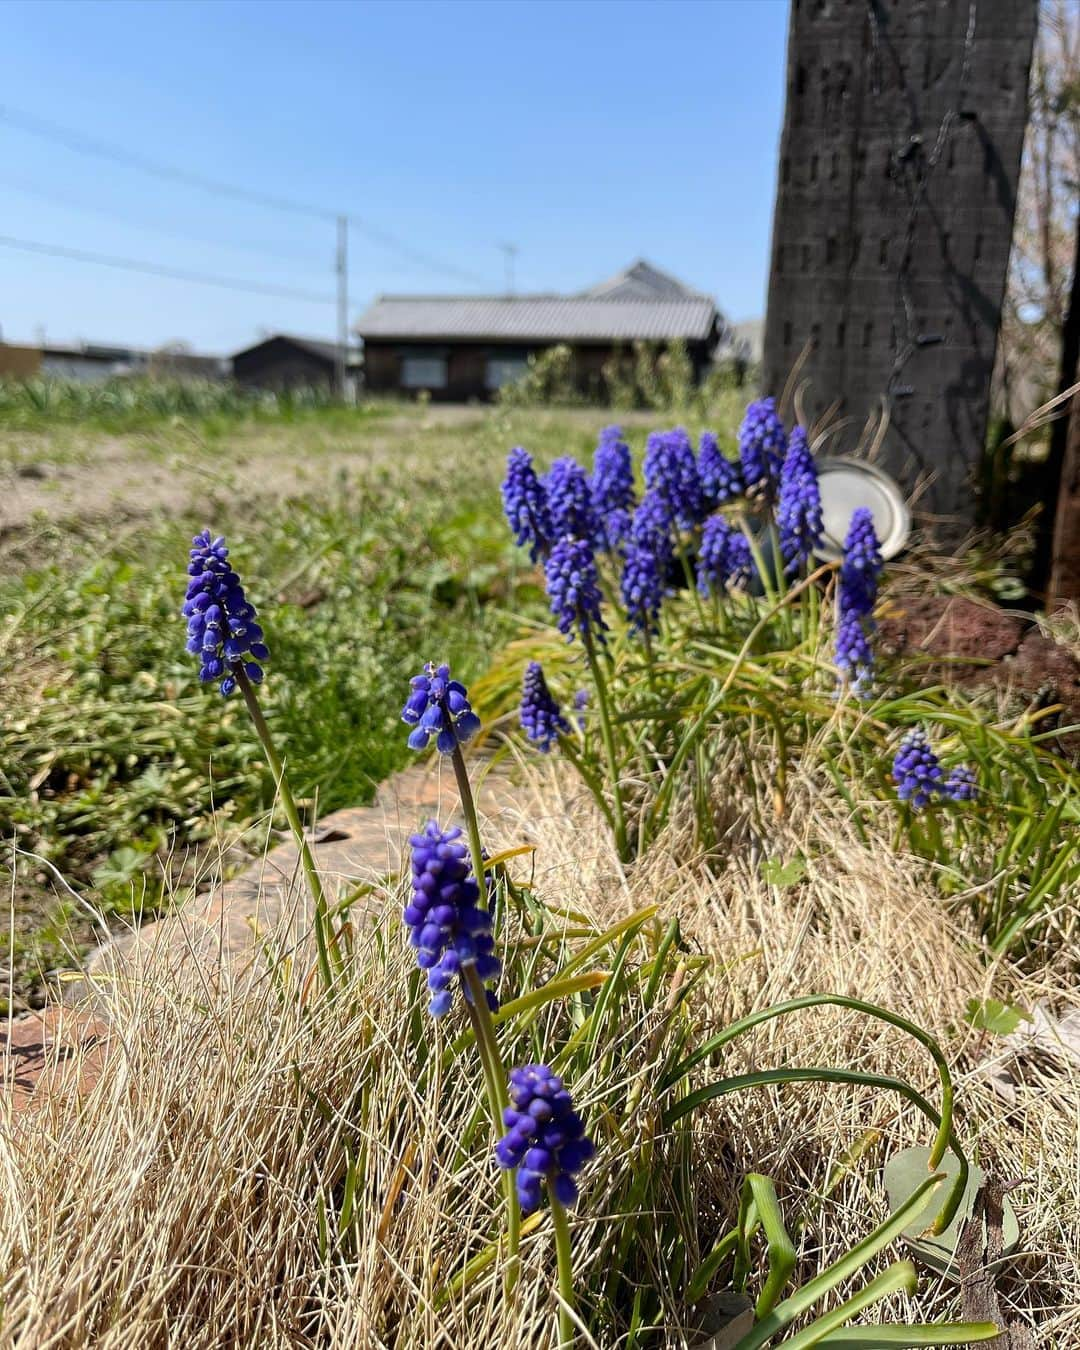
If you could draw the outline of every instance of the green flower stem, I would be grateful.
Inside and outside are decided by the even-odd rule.
[[[481,1060],[494,1132],[498,1135],[503,1119],[503,1112],[509,1104],[506,1076],[496,1038],[494,1025],[487,1003],[486,992],[473,963],[463,967],[462,976],[472,1000],[467,1006]],[[511,1171],[502,1171],[502,1183],[507,1209],[507,1266],[504,1285],[507,1296],[513,1291],[518,1279],[521,1214],[513,1177]]]
[[[744,513],[739,513],[737,518],[744,534],[747,539],[756,568],[767,600],[771,607],[777,604],[777,594],[773,586],[771,573],[767,567],[757,539]]]
[[[252,684],[241,663],[234,663],[231,668],[262,746],[298,848],[300,858],[314,906],[314,929],[320,975],[328,991],[334,983],[335,970],[341,973],[341,957],[335,946],[333,967],[331,963],[330,923],[327,899],[305,834],[303,822],[286,776],[284,766],[275,746]]]
[[[706,618],[700,595],[697,588],[696,581],[690,564],[685,542],[680,536],[679,546],[677,551],[688,589],[693,599],[699,620],[703,628],[707,626]]]
[[[502,1125],[503,1112],[509,1104],[507,1077],[499,1049],[484,987],[473,964],[463,966],[462,975],[473,1001],[468,1006],[484,1074],[493,1130],[497,1135]],[[451,756],[462,812],[465,819],[474,874],[483,898],[485,894],[485,864],[475,803],[460,743],[455,742]],[[502,1181],[507,1208],[508,1262],[504,1285],[507,1296],[512,1292],[518,1277],[521,1215],[512,1176],[505,1171]]]
[[[572,1311],[574,1307],[574,1288],[570,1232],[566,1210],[554,1194],[549,1184],[549,1198],[557,1258],[559,1295],[561,1300],[559,1310],[559,1350],[565,1350],[573,1345],[575,1333]]]
[[[588,663],[596,686],[602,737],[612,783],[616,846],[621,861],[628,862],[626,822],[619,779],[619,772],[610,712],[606,682],[602,674],[591,632],[585,627],[582,636]]]
[[[451,756],[451,760],[458,790],[460,803],[466,826],[474,874],[483,896],[485,867],[477,813],[466,766],[460,743],[456,741]]]

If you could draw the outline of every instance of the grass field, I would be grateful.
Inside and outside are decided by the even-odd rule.
[[[651,648],[620,611],[614,558],[600,559],[607,629],[598,662],[552,627],[536,569],[510,544],[498,493],[509,446],[590,462],[602,413],[384,407],[238,409],[146,420],[122,409],[92,423],[27,415],[0,436],[6,498],[1,819],[12,848],[12,1004],[40,999],[50,969],[79,960],[82,893],[118,921],[184,894],[197,853],[237,865],[285,823],[242,705],[198,684],[178,613],[189,536],[205,523],[226,534],[272,649],[263,701],[307,815],[368,800],[377,782],[410,756],[399,714],[408,679],[430,656],[454,663],[515,786],[498,823],[483,821],[469,848],[492,859],[494,938],[502,963],[496,1049],[476,1054],[482,1019],[435,1021],[400,922],[407,887],[392,876],[353,902],[342,970],[320,984],[310,941],[296,949],[292,928],[258,933],[265,969],[236,984],[156,955],[93,986],[85,1008],[109,1022],[105,1072],[76,1110],[61,1094],[0,1140],[0,1328],[13,1345],[461,1346],[549,1347],[567,1334],[554,1297],[553,1210],[526,1220],[514,1292],[482,1083],[494,1059],[555,1064],[598,1146],[569,1229],[578,1312],[599,1347],[692,1345],[705,1290],[745,1290],[758,1299],[753,1347],[790,1333],[792,1346],[967,1344],[957,1331],[906,1323],[987,1320],[970,1296],[971,1279],[988,1277],[996,1311],[1054,1350],[1080,1346],[1076,1137],[1080,1077],[1067,1030],[1077,1016],[1080,838],[1076,772],[1031,709],[924,679],[916,663],[885,663],[868,698],[836,689],[833,577],[826,568],[761,595],[669,584]],[[1022,1228],[1020,1253],[1001,1266],[978,1246],[967,1256],[968,1286],[909,1265],[898,1242],[865,1245],[890,1222],[880,1169],[905,1146],[926,1146],[956,1088],[951,1141],[1008,1191]],[[539,657],[565,706],[579,684],[591,690],[580,723],[546,762],[515,733],[523,668]],[[891,766],[902,732],[925,727],[946,767],[970,767],[977,793],[916,810],[899,800]],[[978,589],[1001,578],[991,553],[946,564],[916,550],[885,585],[882,608],[933,588]],[[639,461],[645,429],[701,416],[621,416]],[[872,1328],[816,1338],[809,1317],[838,1315]],[[730,441],[738,413],[733,404],[707,419]]]
[[[271,785],[246,720],[199,686],[183,644],[182,600],[188,538],[205,524],[227,534],[239,565],[260,579],[252,596],[257,606],[274,605],[267,632],[277,673],[269,702],[301,798],[320,812],[369,800],[378,781],[402,762],[406,752],[394,734],[402,678],[431,654],[446,655],[468,676],[479,675],[496,646],[514,631],[514,612],[537,601],[535,586],[520,586],[521,565],[502,523],[498,490],[508,446],[525,442],[542,462],[564,453],[591,455],[601,418],[595,411],[528,412],[384,405],[357,408],[226,409],[164,417],[138,403],[83,415],[21,402],[0,421],[0,615],[0,677],[5,701],[0,746],[0,830],[19,847],[16,875],[11,971],[15,1008],[41,1000],[44,973],[73,963],[91,928],[55,872],[117,917],[156,909],[167,865],[176,889],[196,869],[188,854],[224,827],[244,857],[244,833],[270,804]],[[651,426],[656,415],[630,414],[627,423]]]

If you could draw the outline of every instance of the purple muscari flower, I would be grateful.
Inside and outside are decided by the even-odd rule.
[[[602,516],[613,510],[631,512],[635,502],[632,462],[629,447],[622,439],[621,429],[615,425],[602,429],[594,458],[594,466],[591,487],[592,499],[596,510]]]
[[[749,542],[743,533],[729,525],[722,515],[715,514],[705,522],[697,559],[697,579],[698,589],[702,595],[707,595],[729,583],[745,586],[754,574],[752,554]]]
[[[883,562],[871,512],[867,507],[859,507],[853,512],[844,546],[844,556],[839,578],[839,602],[842,609],[865,616],[871,615],[876,601],[878,580],[883,567]]]
[[[563,1206],[572,1206],[579,1196],[574,1176],[595,1153],[593,1142],[586,1136],[582,1119],[574,1110],[572,1100],[561,1079],[545,1065],[527,1065],[510,1071],[510,1106],[504,1110],[503,1119],[509,1132],[496,1144],[495,1153],[499,1165],[505,1169],[517,1168],[516,1189],[522,1210],[528,1212],[538,1208],[541,1201],[541,1184],[546,1181],[551,1193]]]
[[[578,713],[577,720],[579,730],[584,730],[586,723],[586,719],[584,713],[589,701],[589,691],[583,688],[576,691],[573,701],[574,710]]]
[[[902,801],[909,802],[914,812],[919,811],[928,803],[933,795],[941,793],[944,787],[942,768],[923,730],[915,728],[906,733],[901,740],[893,762],[892,776],[897,786],[897,796]]]
[[[770,397],[750,403],[740,428],[738,438],[743,480],[747,491],[759,485],[770,491],[778,477],[786,449],[786,436],[783,424],[776,411],[774,399]]]
[[[586,539],[564,536],[555,544],[545,566],[546,588],[559,631],[572,638],[575,627],[584,640],[592,631],[602,641],[606,628],[601,615],[601,594],[598,586],[597,571],[592,547]]]
[[[942,787],[944,795],[955,801],[969,801],[975,798],[978,790],[975,773],[971,768],[965,765],[960,765],[950,770]]]
[[[535,743],[541,751],[548,752],[560,734],[571,730],[569,722],[563,717],[559,706],[550,692],[540,662],[532,661],[528,665],[524,676],[522,698],[520,710],[521,724],[528,738]]]
[[[873,682],[875,658],[870,639],[871,622],[865,620],[855,611],[845,611],[841,609],[838,615],[835,645],[835,663],[842,673],[842,678],[851,683],[852,691],[859,696],[868,694]]]
[[[624,508],[615,508],[601,517],[596,541],[597,549],[615,553],[623,551],[631,533],[633,517],[630,511]]]
[[[480,720],[471,708],[465,687],[459,682],[451,679],[449,666],[444,664],[437,667],[429,661],[423,672],[410,680],[411,692],[402,710],[402,721],[414,727],[408,739],[409,746],[416,751],[425,749],[431,736],[436,735],[438,751],[445,754],[451,754],[457,745],[467,743],[481,728]]]
[[[704,500],[700,475],[689,437],[684,429],[678,428],[670,432],[649,434],[643,468],[647,488],[656,492],[667,504],[674,521],[681,529],[688,530],[698,524],[704,513]]]
[[[738,465],[726,457],[720,448],[715,433],[703,431],[700,440],[698,458],[698,467],[703,493],[708,504],[712,506],[722,505],[742,493],[742,483]]]
[[[255,608],[247,601],[239,577],[228,562],[228,550],[223,537],[212,538],[208,528],[193,538],[188,569],[189,579],[182,613],[188,620],[187,650],[200,658],[200,681],[220,680],[221,695],[227,696],[236,687],[238,671],[242,670],[251,682],[257,684],[263,680],[263,669],[258,663],[267,659],[270,653],[263,640],[263,630],[257,622]]]
[[[490,915],[480,904],[480,889],[470,870],[467,848],[459,842],[462,832],[460,827],[441,832],[436,821],[430,820],[422,832],[410,837],[412,896],[403,916],[410,933],[410,944],[417,952],[417,965],[427,973],[431,1014],[441,1016],[450,1010],[452,979],[472,965],[482,983],[498,977],[502,965],[495,955]],[[492,991],[484,990],[490,1009],[497,1010],[498,1003]],[[468,983],[462,977],[462,988],[467,1002],[473,1002]]]
[[[872,614],[876,598],[878,578],[883,565],[871,513],[867,508],[859,507],[853,514],[846,539],[844,556],[840,571],[837,594],[836,663],[845,678],[853,681],[853,689],[860,694],[867,693],[873,680],[874,658],[870,640],[874,627]]]
[[[522,447],[516,447],[510,451],[507,462],[507,475],[502,485],[502,493],[505,513],[518,546],[529,545],[531,558],[535,562],[539,555],[546,555],[555,536],[552,525],[546,490],[533,469],[531,457]]]
[[[657,631],[657,622],[666,589],[664,571],[656,548],[631,542],[625,550],[624,563],[620,586],[622,600],[632,629],[647,634]]]
[[[789,572],[795,572],[821,543],[823,527],[822,510],[817,471],[804,428],[797,426],[792,431],[780,475],[779,495],[776,515],[781,552]]]
[[[598,518],[586,472],[572,457],[562,457],[553,463],[545,481],[554,538],[569,535],[592,542],[598,533]]]

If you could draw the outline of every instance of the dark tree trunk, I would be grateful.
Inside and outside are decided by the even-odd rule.
[[[787,94],[774,225],[763,378],[766,393],[779,395],[804,346],[811,350],[799,377],[810,381],[803,398],[812,417],[839,400],[846,425],[829,446],[835,452],[854,450],[867,419],[887,412],[884,464],[910,488],[919,477],[930,482],[920,504],[931,512],[969,522],[974,518],[973,473],[984,450],[990,384],[1013,224],[1037,7],[1036,0],[792,0],[788,51]]]

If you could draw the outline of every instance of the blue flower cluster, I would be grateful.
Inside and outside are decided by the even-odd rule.
[[[647,440],[643,468],[646,487],[654,492],[666,503],[673,521],[682,530],[692,530],[703,517],[705,504],[700,475],[690,439],[684,429],[677,428],[669,432],[650,434]]]
[[[749,542],[744,534],[730,525],[721,514],[711,516],[706,522],[702,534],[697,563],[697,585],[701,595],[707,595],[721,589],[729,582],[735,585],[746,586],[754,574],[752,554]]]
[[[899,800],[910,803],[913,811],[918,812],[937,796],[956,801],[970,801],[976,796],[977,788],[974,772],[967,766],[957,766],[946,777],[938,757],[932,749],[925,732],[920,728],[913,728],[905,734],[901,740],[893,761],[892,772]]]
[[[584,539],[564,535],[555,545],[548,558],[545,569],[546,589],[559,631],[572,639],[575,628],[585,639],[591,632],[602,642],[606,627],[601,615],[601,596],[592,545]]]
[[[547,1066],[536,1064],[513,1069],[510,1074],[510,1106],[505,1109],[503,1120],[509,1131],[495,1146],[496,1159],[504,1169],[517,1169],[516,1188],[522,1210],[527,1212],[537,1209],[541,1202],[541,1184],[546,1181],[553,1195],[563,1206],[571,1206],[577,1201],[578,1189],[574,1177],[595,1153],[593,1142],[586,1136],[582,1119],[574,1110],[572,1100],[561,1079]]]
[[[495,954],[490,914],[479,905],[480,889],[470,870],[467,848],[459,842],[462,832],[460,827],[441,832],[436,821],[430,820],[421,833],[411,836],[412,897],[404,912],[404,921],[410,931],[410,945],[417,950],[417,965],[427,972],[431,1014],[442,1017],[450,1009],[452,980],[471,964],[482,983],[497,978],[502,966]],[[498,1003],[492,990],[485,990],[488,1006],[497,1011]],[[469,987],[463,978],[462,986],[467,1002],[473,1002]]]
[[[796,571],[821,544],[823,529],[822,507],[817,472],[805,430],[797,425],[791,433],[780,474],[780,485],[776,516],[781,553],[789,573]]]
[[[837,592],[837,623],[835,659],[843,680],[850,682],[854,693],[865,695],[873,684],[874,656],[870,638],[874,628],[873,611],[876,601],[878,580],[883,564],[871,511],[861,506],[853,514],[845,542]]]
[[[220,679],[220,692],[227,697],[237,685],[237,669],[242,669],[251,682],[257,684],[263,680],[263,669],[258,663],[269,658],[269,651],[263,640],[263,630],[256,621],[256,609],[246,598],[239,578],[228,561],[228,550],[223,537],[212,538],[208,528],[193,538],[188,569],[189,580],[182,613],[188,620],[187,651],[200,657],[200,681],[207,682]]]
[[[505,514],[518,546],[528,545],[532,562],[548,552],[554,535],[546,490],[533,469],[531,457],[523,448],[517,447],[511,450],[507,463],[507,477],[501,485]]]
[[[598,534],[599,522],[593,502],[589,481],[584,469],[571,457],[562,457],[553,463],[545,481],[553,538],[569,535],[592,542]]]
[[[719,506],[740,495],[742,491],[742,483],[738,465],[728,459],[720,448],[717,438],[712,432],[704,431],[699,440],[698,467],[702,490],[707,503],[711,506]]]
[[[546,681],[541,664],[532,660],[525,670],[520,711],[521,723],[528,739],[536,743],[541,752],[548,752],[561,733],[569,733],[571,729],[569,722],[562,715],[559,705],[552,695]]]
[[[635,499],[632,463],[629,447],[622,439],[621,429],[615,425],[602,429],[595,454],[591,489],[593,505],[599,520],[597,547],[612,551],[618,550],[627,537]]]
[[[452,754],[456,745],[466,743],[481,729],[480,718],[472,711],[465,687],[459,682],[451,679],[450,668],[445,664],[437,666],[429,662],[422,673],[410,679],[411,692],[402,710],[401,720],[414,728],[408,739],[409,746],[416,751],[425,749],[431,736],[436,735],[437,749],[444,754]]]
[[[770,492],[779,475],[787,444],[785,429],[775,407],[775,400],[771,397],[749,403],[739,431],[738,439],[743,481],[747,492],[759,485]]]
[[[840,573],[840,601],[842,609],[864,616],[870,616],[876,603],[878,582],[883,566],[883,561],[871,511],[865,507],[859,507],[853,512],[844,546],[844,556]]]

